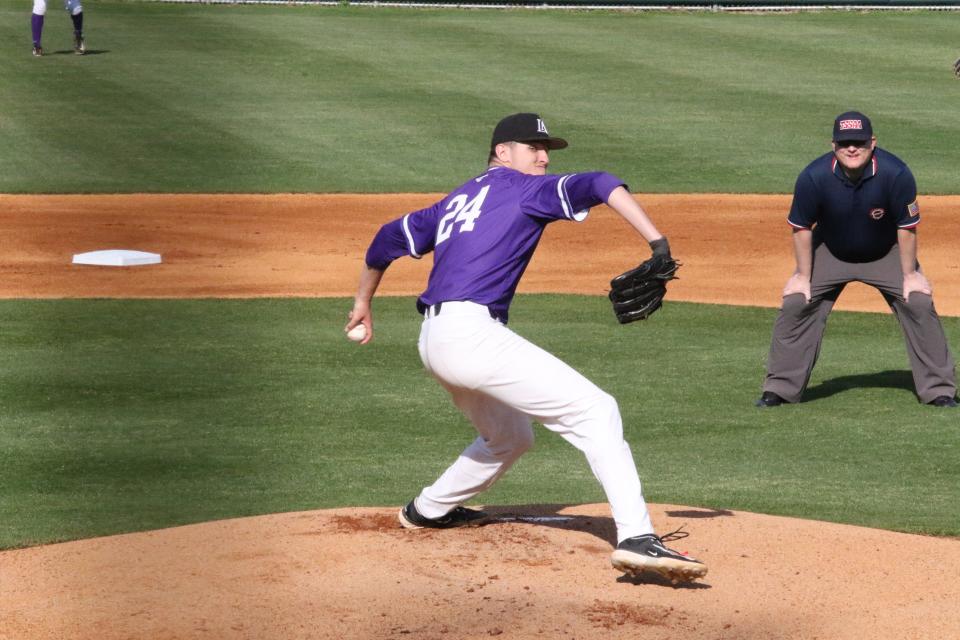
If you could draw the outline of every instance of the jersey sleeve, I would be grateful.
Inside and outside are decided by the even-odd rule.
[[[897,226],[901,229],[912,229],[920,223],[920,211],[917,199],[917,192],[915,179],[908,167],[904,166],[901,172],[894,181],[892,187],[891,199],[896,215]]]
[[[794,193],[790,211],[787,218],[788,223],[796,229],[810,229],[817,222],[818,210],[815,184],[809,172],[805,171],[799,175],[795,184]]]
[[[533,217],[551,219],[567,219],[580,222],[586,218],[590,208],[606,201],[613,190],[619,186],[626,186],[624,182],[614,175],[603,172],[582,173],[542,176],[528,176],[523,195],[522,209],[524,213]]]
[[[430,207],[409,213],[383,225],[375,236],[367,250],[365,260],[368,267],[384,270],[397,258],[407,255],[417,259],[434,249],[437,221],[441,205],[439,201]]]

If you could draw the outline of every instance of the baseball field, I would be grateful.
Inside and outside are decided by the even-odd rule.
[[[899,328],[875,291],[854,285],[840,298],[804,403],[771,410],[755,409],[781,286],[794,265],[785,218],[796,173],[828,146],[832,117],[851,107],[870,113],[881,145],[909,162],[921,191],[920,257],[955,354],[960,343],[960,200],[957,183],[960,81],[952,75],[960,17],[950,12],[817,12],[768,14],[414,10],[346,7],[172,5],[106,1],[86,6],[88,56],[72,55],[69,18],[57,4],[47,14],[43,58],[30,57],[28,4],[0,0],[0,511],[0,638],[475,638],[484,637],[745,638],[948,638],[959,630],[960,414],[918,404]],[[472,429],[423,370],[415,348],[419,319],[413,307],[431,261],[400,260],[388,272],[378,301],[376,342],[359,348],[341,334],[366,245],[380,224],[427,203],[482,168],[491,127],[504,113],[538,110],[572,146],[552,156],[554,172],[606,169],[627,180],[685,264],[664,308],[648,321],[619,327],[604,295],[610,278],[648,254],[615,214],[599,206],[584,224],[550,226],[511,311],[511,327],[576,367],[617,398],[658,531],[684,527],[691,535],[676,545],[708,563],[707,579],[686,587],[622,577],[608,565],[614,525],[582,454],[542,428],[534,448],[480,501],[501,518],[471,532],[406,532],[395,525],[395,510],[435,477],[472,438]],[[71,255],[109,247],[161,252],[161,265],[121,268],[72,266]]]

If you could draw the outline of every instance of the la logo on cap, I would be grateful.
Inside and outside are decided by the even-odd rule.
[[[537,121],[537,133],[543,133],[549,135],[547,128],[543,120],[538,118]]]

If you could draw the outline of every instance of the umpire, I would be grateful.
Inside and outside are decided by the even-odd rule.
[[[756,404],[759,408],[799,402],[815,365],[829,313],[847,282],[861,281],[879,290],[902,326],[919,401],[939,407],[957,407],[954,362],[931,297],[932,290],[917,261],[917,227],[921,219],[915,180],[907,165],[893,154],[877,147],[869,117],[851,110],[838,116],[833,125],[832,151],[814,160],[798,175],[788,222],[793,229],[796,270],[784,287],[782,307],[774,326],[763,392]]]

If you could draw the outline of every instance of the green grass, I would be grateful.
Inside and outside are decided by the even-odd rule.
[[[923,193],[955,193],[960,153],[959,84],[949,67],[960,52],[960,16],[952,12],[833,12],[763,15],[541,11],[475,11],[329,7],[173,5],[104,1],[87,6],[86,27],[90,56],[70,55],[70,22],[65,12],[51,5],[43,43],[51,55],[35,60],[29,54],[29,3],[0,1],[0,192],[340,192],[443,191],[482,167],[492,125],[505,114],[523,109],[542,113],[555,134],[569,138],[573,149],[554,155],[554,170],[606,169],[622,176],[636,192],[790,192],[799,169],[827,148],[833,116],[855,107],[872,115],[881,142],[913,167]]]
[[[153,301],[140,300],[0,301],[0,548],[255,514],[352,505],[398,505],[433,480],[475,434],[419,363],[415,345],[419,321],[410,298],[386,298],[377,301],[377,340],[361,348],[341,336],[347,301],[294,299]],[[781,514],[941,535],[960,535],[960,431],[956,412],[939,411],[916,403],[898,326],[888,314],[834,313],[806,403],[773,410],[756,409],[774,310],[671,303],[649,322],[619,327],[602,297],[521,295],[513,309],[512,327],[578,368],[618,399],[648,500]],[[605,500],[580,452],[539,426],[536,446],[482,500],[489,504],[579,503]],[[944,325],[953,344],[960,340],[960,319],[947,318]]]
[[[70,54],[70,19],[55,5],[47,14],[44,59],[29,56],[29,3],[0,1],[0,193],[167,192],[350,192],[443,191],[482,167],[492,124],[510,111],[538,110],[573,149],[553,156],[554,171],[605,169],[621,175],[635,191],[789,192],[800,168],[826,148],[833,116],[852,107],[871,114],[881,143],[909,162],[924,193],[957,193],[960,82],[950,72],[960,38],[960,14],[827,12],[774,15],[536,11],[405,10],[333,7],[164,5],[106,0],[86,7],[88,57]],[[409,299],[380,300],[377,343],[365,348],[348,343],[341,335],[346,300],[0,301],[0,548],[254,514],[349,505],[401,504],[439,473],[474,434],[422,368],[414,350],[418,321]],[[960,535],[960,431],[956,413],[938,412],[915,402],[899,329],[889,315],[835,313],[806,403],[766,412],[752,407],[761,382],[774,311],[672,303],[649,322],[620,328],[601,297],[522,296],[513,308],[513,327],[577,367],[619,399],[648,500],[790,515],[941,535]],[[578,503],[604,500],[581,454],[541,428],[536,447],[483,499],[490,503]],[[960,320],[945,319],[949,339],[958,344]]]

